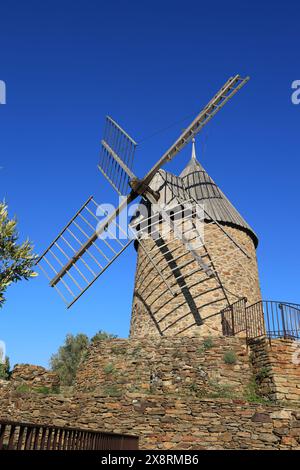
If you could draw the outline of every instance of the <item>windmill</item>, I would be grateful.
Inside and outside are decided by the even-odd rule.
[[[93,196],[89,197],[55,239],[40,257],[37,263],[48,279],[50,284],[64,300],[69,309],[121,254],[134,239],[139,259],[137,269],[131,325],[131,335],[152,333],[161,335],[180,334],[200,326],[205,329],[209,325],[209,331],[221,328],[214,325],[215,314],[235,299],[243,296],[238,293],[231,293],[219,274],[225,264],[229,270],[228,256],[236,266],[246,265],[246,277],[253,271],[256,278],[256,258],[253,265],[253,251],[241,237],[232,232],[232,227],[237,226],[248,233],[255,243],[256,235],[215,185],[195,159],[195,137],[212,118],[250,79],[236,75],[228,80],[172,145],[142,179],[137,178],[133,171],[133,159],[137,144],[111,117],[107,116],[102,142],[102,150],[98,168],[121,198],[120,205],[110,214],[98,204]],[[162,170],[163,165],[169,162],[192,140],[192,160],[179,178]],[[207,205],[203,203],[200,209],[194,189],[195,182],[190,183],[190,177],[196,177],[212,191],[219,192],[212,207],[210,196]],[[127,228],[121,222],[122,212],[137,198],[141,198],[140,210],[136,212]],[[222,237],[223,247],[219,247],[217,256],[212,256],[207,241]],[[201,220],[205,222],[205,238],[201,230]],[[196,173],[188,171],[196,168]],[[195,298],[202,299],[197,304]]]

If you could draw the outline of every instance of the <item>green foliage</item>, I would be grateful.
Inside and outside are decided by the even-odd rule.
[[[225,384],[221,384],[216,381],[210,381],[210,386],[212,389],[212,391],[208,393],[208,397],[211,398],[224,398],[233,399],[237,396],[233,386]]]
[[[255,375],[245,388],[245,391],[244,396],[247,401],[255,403],[267,403],[271,401],[268,397],[262,397],[260,394],[260,386],[264,379],[268,377],[269,377],[269,369],[266,367],[262,367]]]
[[[21,395],[26,394],[37,393],[41,394],[46,395],[56,394],[59,393],[59,387],[49,387],[45,386],[33,387],[25,383],[22,383],[16,387],[16,390],[17,394]]]
[[[27,240],[21,244],[17,244],[19,236],[17,230],[17,223],[16,219],[9,219],[8,214],[7,205],[4,203],[0,203],[0,308],[2,307],[5,301],[4,293],[10,285],[23,279],[27,280],[38,275],[32,269],[33,266],[37,258],[33,253],[33,248],[29,240]]]
[[[59,388],[57,387],[53,387],[42,386],[38,387],[34,387],[33,390],[34,392],[46,395],[57,394],[59,393]]]
[[[98,342],[103,340],[116,339],[117,337],[117,335],[107,333],[107,332],[100,330],[91,338],[91,344],[94,344]]]
[[[61,386],[56,386],[58,385],[54,386],[50,389],[52,394],[59,394],[61,392],[60,387]],[[66,390],[65,393],[66,395]]]
[[[131,355],[135,357],[138,357],[140,354],[142,349],[140,345],[139,345],[135,347],[134,347],[132,351],[131,350]]]
[[[118,355],[123,355],[127,353],[127,349],[123,347],[120,347],[116,346],[111,349],[111,350],[113,354]]]
[[[226,364],[232,365],[236,364],[237,360],[237,359],[236,355],[234,351],[226,351],[223,357]]]
[[[214,344],[212,338],[210,337],[206,339],[203,342],[203,347],[205,350],[210,349],[212,348]]]
[[[56,354],[52,355],[50,361],[51,369],[59,375],[60,379],[62,385],[72,385],[74,381],[78,367],[82,359],[83,354],[86,350],[89,344],[89,338],[84,334],[80,333],[75,336],[71,334],[67,335],[63,346],[61,346]]]
[[[52,355],[50,360],[50,364],[52,371],[57,373],[60,377],[61,385],[65,385],[68,386],[73,385],[79,365],[82,362],[88,357],[88,349],[89,345],[95,344],[101,340],[114,339],[118,336],[100,330],[90,340],[87,335],[81,333],[76,335],[68,334],[66,337],[64,345],[60,347],[57,353]]]
[[[211,380],[208,382],[209,388],[200,387],[194,382],[189,385],[189,389],[191,393],[195,394],[199,399],[204,398],[227,398],[232,399],[237,397],[236,392],[233,386],[228,384],[221,384],[215,380]]]
[[[107,396],[114,397],[120,397],[122,394],[122,392],[117,386],[113,385],[112,385],[105,388],[104,391]]]
[[[111,363],[107,364],[104,368],[104,370],[103,368],[105,374],[110,374],[114,372],[114,368],[115,369],[113,364]]]
[[[266,378],[269,377],[269,372],[268,368],[264,366],[257,372],[256,376],[256,380],[259,384],[260,383]]]
[[[6,356],[3,362],[0,363],[0,379],[8,380],[10,377],[11,372],[10,371],[10,362],[8,357]]]
[[[198,398],[202,398],[206,396],[207,396],[207,392],[204,387],[200,387],[194,382],[192,382],[188,387],[189,391],[193,394]]]
[[[202,353],[212,348],[214,345],[213,341],[211,337],[208,337],[203,341],[201,346],[198,350],[199,353]]]
[[[266,398],[259,395],[258,389],[258,385],[254,377],[247,385],[245,388],[244,395],[245,400],[249,402],[266,404],[270,402],[270,400]]]
[[[27,394],[31,392],[32,390],[28,384],[21,384],[16,387],[16,392],[20,394]]]

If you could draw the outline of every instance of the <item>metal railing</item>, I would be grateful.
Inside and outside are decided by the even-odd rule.
[[[270,340],[275,338],[292,339],[300,339],[300,305],[287,302],[269,301],[260,301],[252,305],[251,305],[246,308],[247,329],[247,339],[254,339],[263,336],[267,336]]]
[[[238,299],[239,300],[222,310],[221,314],[222,330],[224,336],[233,336],[241,332],[246,330],[246,316],[245,312],[247,299],[245,298]]]
[[[136,436],[94,431],[88,430],[37,424],[15,422],[11,421],[0,420],[0,450],[8,449],[9,450],[138,450],[138,437]]]
[[[234,336],[245,331],[246,339],[249,340],[265,336],[270,340],[275,338],[292,339],[300,339],[300,305],[295,303],[274,301],[259,301],[249,306],[246,305],[247,299],[243,297],[220,312],[221,316],[222,330],[224,336]]]

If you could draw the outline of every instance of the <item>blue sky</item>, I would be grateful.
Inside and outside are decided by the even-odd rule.
[[[17,214],[21,238],[30,237],[40,253],[90,194],[94,194],[98,202],[112,202],[117,198],[96,168],[105,113],[112,115],[140,144],[136,153],[135,170],[142,177],[190,120],[184,116],[196,114],[226,80],[237,73],[251,76],[251,80],[209,124],[197,139],[198,159],[255,230],[260,238],[258,256],[263,298],[299,302],[299,229],[299,137],[300,107],[291,103],[291,83],[299,78],[299,2],[225,2],[179,1],[62,1],[1,2],[0,39],[1,48],[0,77],[7,84],[7,104],[0,107],[0,196],[8,202],[11,215]],[[0,339],[5,341],[12,363],[26,362],[47,365],[49,357],[62,343],[66,334],[84,332],[90,335],[101,329],[126,337],[128,333],[136,257],[131,246],[73,308],[68,311],[43,277],[14,285],[7,292],[7,301],[0,313]],[[189,158],[190,148],[182,152],[168,167],[169,171],[180,172]],[[178,121],[177,125],[150,138],[152,134]]]

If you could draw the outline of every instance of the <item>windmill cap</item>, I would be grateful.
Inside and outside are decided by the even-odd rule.
[[[258,237],[254,231],[244,219],[209,175],[197,159],[194,138],[192,144],[192,151],[191,158],[186,166],[180,174],[179,177],[182,181],[184,187],[190,196],[198,202],[205,203],[205,209],[209,216],[221,223],[232,225],[243,229],[249,233],[256,247],[258,244]]]

